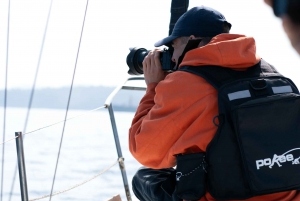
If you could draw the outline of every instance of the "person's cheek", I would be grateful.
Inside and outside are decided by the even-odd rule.
[[[272,0],[264,0],[264,1],[267,5],[272,6]]]
[[[290,40],[292,45],[297,51],[300,55],[300,25],[294,24],[290,19],[288,16],[283,16],[282,19],[282,24],[285,31],[287,35]]]
[[[282,19],[282,24],[285,31],[287,35],[291,41],[293,43],[297,38],[297,27],[293,24],[288,16],[283,16]]]

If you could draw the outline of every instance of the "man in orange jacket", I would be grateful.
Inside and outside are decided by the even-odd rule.
[[[160,187],[174,171],[172,167],[176,166],[176,155],[202,152],[206,152],[207,146],[213,138],[217,130],[217,126],[213,122],[213,118],[218,115],[218,102],[216,89],[203,78],[197,75],[182,71],[178,71],[168,74],[163,72],[159,58],[160,50],[155,49],[146,56],[143,62],[144,75],[147,86],[146,94],[142,99],[134,117],[129,133],[129,143],[131,153],[144,167],[139,170],[134,177],[132,183],[134,193],[142,201],[180,200],[174,195],[170,196]],[[256,53],[256,48],[254,38],[243,35],[228,33],[231,26],[220,12],[208,7],[194,7],[181,16],[177,22],[171,35],[155,43],[156,47],[172,44],[174,49],[172,60],[178,67],[185,66],[193,66],[197,68],[209,65],[219,66],[236,70],[244,70],[258,63],[261,59]],[[257,201],[261,200],[276,201],[300,200],[300,193],[296,191],[289,191],[255,197],[246,200]],[[180,63],[180,58],[189,40],[202,39],[197,48],[188,51]],[[199,201],[212,201],[216,200],[207,192]]]

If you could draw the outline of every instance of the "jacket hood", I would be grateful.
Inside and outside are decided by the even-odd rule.
[[[259,62],[261,58],[256,53],[256,46],[255,41],[253,37],[248,37],[244,35],[234,34],[221,34],[212,38],[212,39],[207,45],[191,50],[187,52],[180,66],[197,66],[212,65],[225,67],[235,69],[242,69],[247,68],[254,65]]]

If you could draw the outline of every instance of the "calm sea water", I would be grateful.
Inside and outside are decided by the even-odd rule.
[[[64,190],[92,177],[115,162],[117,159],[117,154],[111,125],[109,115],[107,109],[103,109],[68,121],[66,125],[54,187],[54,192]],[[25,160],[29,198],[30,200],[50,193],[62,131],[63,123],[25,135],[24,144]],[[99,201],[106,200],[117,194],[121,195],[123,201],[127,200],[123,186],[122,178],[118,164],[97,178],[81,186],[62,194],[52,197],[52,201],[79,200],[95,200]],[[123,154],[129,183],[131,184],[132,177],[136,171],[141,165],[132,157],[128,149],[128,130],[134,113],[126,112],[115,112],[116,122]],[[3,201],[8,200],[11,189],[13,176],[16,166],[17,158],[15,140],[5,143]],[[30,113],[27,132],[46,126],[64,119],[65,110],[32,109]],[[22,108],[8,108],[6,120],[6,140],[13,138],[16,131],[23,131],[26,114],[27,110]],[[18,174],[17,173],[12,199],[17,201],[21,200]],[[69,112],[68,117],[84,114],[87,111],[73,110]],[[0,116],[0,127],[2,134],[3,126],[3,115]],[[0,114],[3,114],[3,108],[0,108]],[[136,199],[131,191],[134,201]],[[2,145],[0,148],[2,154]]]

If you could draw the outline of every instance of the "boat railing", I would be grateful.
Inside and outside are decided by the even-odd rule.
[[[26,176],[25,159],[25,154],[23,148],[23,140],[22,136],[26,135],[45,128],[76,118],[83,115],[74,116],[76,117],[71,117],[65,120],[57,122],[52,124],[29,132],[22,134],[22,132],[16,132],[15,137],[2,143],[2,145],[14,139],[16,140],[16,144],[18,160],[18,165],[19,177],[21,192],[21,197],[22,201],[34,201],[57,195],[66,192],[84,184],[92,180],[101,175],[119,162],[119,166],[121,173],[126,197],[128,201],[132,201],[132,198],[130,192],[125,166],[118,134],[116,122],[113,109],[112,102],[114,98],[120,90],[142,90],[142,91],[146,90],[146,86],[140,85],[141,86],[135,85],[129,82],[136,81],[142,81],[145,79],[142,77],[128,77],[126,81],[121,84],[117,87],[115,89],[108,97],[105,102],[104,106],[91,110],[85,113],[86,114],[90,112],[98,110],[104,108],[108,109],[115,143],[118,159],[111,165],[93,177],[73,186],[67,189],[52,193],[52,194],[42,196],[38,198],[32,199],[29,200],[28,196]]]
[[[125,192],[128,201],[129,201],[133,200],[131,198],[130,191],[127,178],[126,172],[123,155],[122,154],[117,128],[112,105],[112,101],[115,96],[121,89],[134,90],[143,90],[147,89],[144,87],[140,87],[127,85],[125,84],[129,81],[144,80],[144,78],[142,77],[131,77],[126,80],[124,84],[122,84],[118,87],[110,94],[105,102],[105,107],[108,109],[110,117],[112,129],[113,129],[114,138],[118,156],[119,166],[121,171]]]

